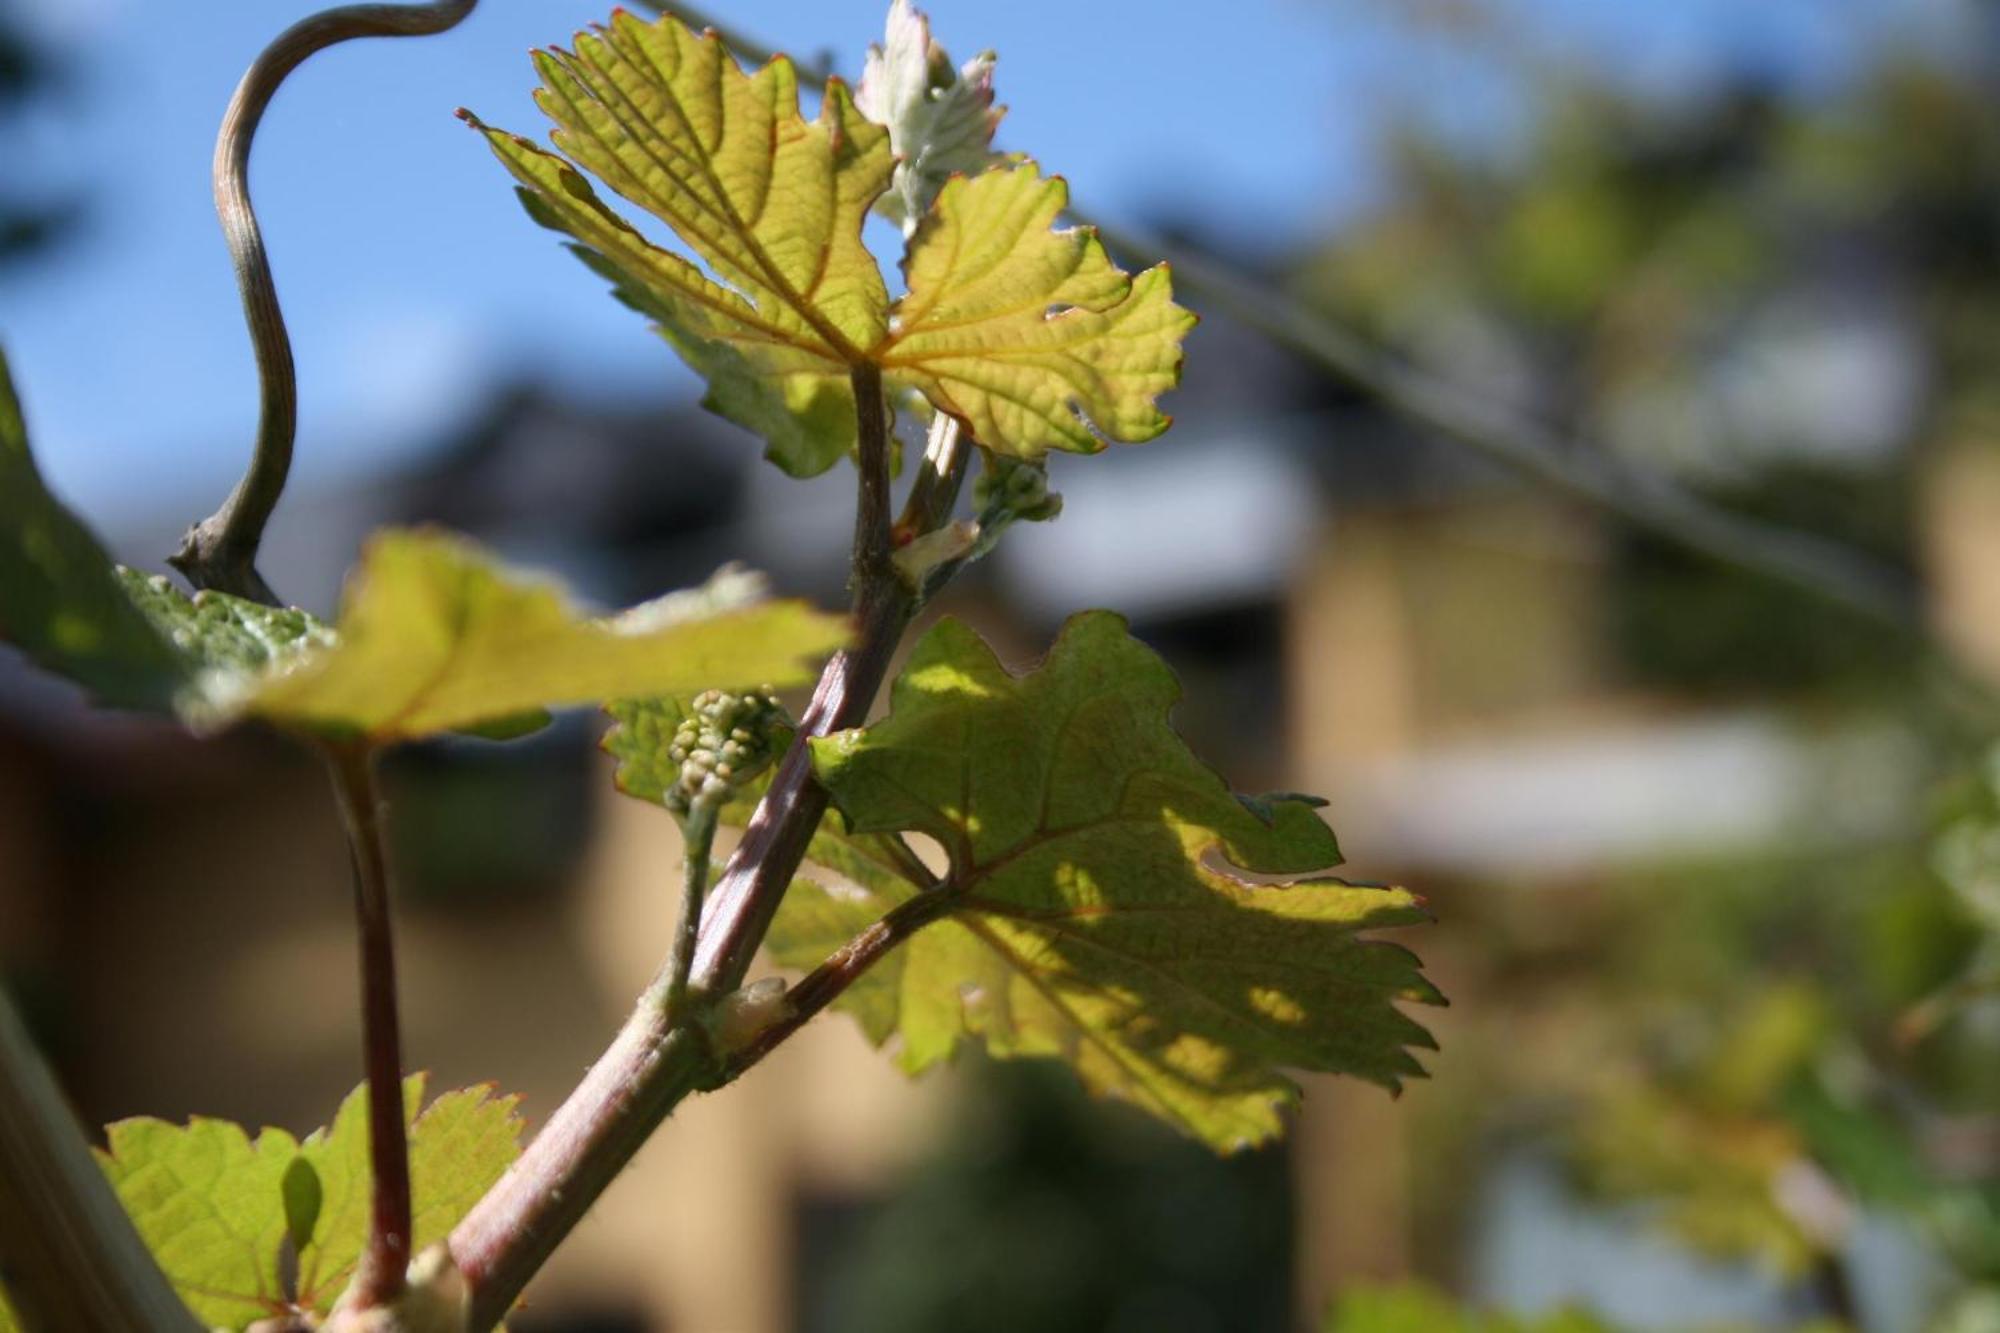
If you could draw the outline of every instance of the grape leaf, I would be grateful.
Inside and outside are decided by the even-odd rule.
[[[327,1314],[342,1293],[365,1244],[370,1202],[366,1086],[347,1096],[331,1125],[299,1141],[280,1129],[265,1128],[254,1140],[238,1125],[199,1117],[182,1126],[147,1117],[120,1121],[107,1128],[108,1150],[96,1154],[108,1179],[176,1291],[206,1326],[235,1329],[302,1310]],[[426,1079],[417,1073],[404,1082],[412,1178],[413,1254],[443,1238],[518,1155],[521,1125],[515,1099],[482,1086],[442,1094],[419,1115]],[[281,1243],[289,1237],[298,1258],[296,1288],[289,1288],[281,1264]],[[0,1303],[0,1331],[11,1327]]]
[[[898,159],[890,189],[877,205],[893,220],[911,225],[927,211],[945,181],[953,175],[975,175],[996,158],[990,143],[1006,109],[993,107],[994,53],[985,51],[954,72],[947,54],[932,38],[928,17],[904,0],[892,0],[882,45],[870,45],[854,102],[862,114],[889,129],[891,149]]]
[[[531,216],[575,239],[580,257],[611,281],[620,299],[655,318],[661,332],[709,382],[708,406],[767,438],[772,459],[796,476],[822,472],[854,444],[851,371],[869,365],[960,419],[986,447],[1022,457],[1152,439],[1169,424],[1153,400],[1179,380],[1180,343],[1194,317],[1173,303],[1164,265],[1131,279],[1114,267],[1088,229],[1050,232],[1066,188],[1027,163],[946,184],[912,239],[905,265],[911,292],[891,310],[879,270],[861,242],[862,219],[891,181],[889,134],[861,114],[843,82],[831,79],[817,123],[799,117],[794,69],[782,56],[746,76],[714,35],[696,35],[670,15],[650,24],[620,12],[606,28],[577,35],[574,51],[538,52],[539,105],[556,123],[554,145],[617,192],[662,220],[722,281],[648,240],[605,205],[582,174],[562,158],[464,113],[519,183]]]
[[[297,1142],[282,1130],[267,1128],[253,1141],[241,1127],[226,1121],[196,1118],[183,1127],[149,1117],[116,1122],[107,1128],[108,1151],[98,1153],[102,1167],[142,1237],[179,1295],[206,1325],[240,1329],[254,1320],[284,1313],[289,1308],[279,1266],[280,1243],[288,1231],[282,1183],[299,1150]]]
[[[708,406],[768,439],[772,460],[796,476],[823,472],[852,444],[854,429],[849,369],[886,331],[887,295],[879,269],[861,242],[861,221],[893,169],[886,132],[861,117],[839,80],[829,85],[818,121],[808,124],[799,114],[795,71],[783,57],[747,77],[714,34],[698,35],[671,18],[649,24],[620,11],[605,28],[577,34],[573,50],[537,51],[538,105],[556,122],[555,145],[619,193],[664,221],[729,287],[645,238],[602,204],[592,187],[562,159],[467,116],[522,185],[532,216],[580,241],[585,259],[612,279],[621,297],[657,320],[662,334],[712,383]]]
[[[1036,459],[1051,448],[1094,453],[1110,440],[1135,443],[1156,438],[1172,421],[1157,408],[1156,397],[1179,383],[1181,342],[1196,318],[1172,301],[1169,271],[1163,264],[1130,278],[1112,263],[1091,229],[1050,230],[1068,200],[1062,178],[1042,178],[1032,161],[946,182],[911,245],[906,267],[909,289],[896,308],[894,334],[877,354],[886,376],[920,390],[935,406],[961,420],[983,446],[1013,456]]]
[[[331,647],[337,640],[332,630],[312,614],[296,608],[272,607],[217,591],[200,591],[189,597],[162,575],[151,575],[120,566],[114,572],[129,601],[142,613],[158,635],[170,641],[196,668],[232,675],[256,674],[283,666],[286,662],[313,649]]]
[[[80,683],[106,704],[177,712],[196,727],[214,727],[250,714],[311,729],[357,733],[378,744],[459,729],[505,739],[545,721],[541,708],[710,684],[781,684],[804,679],[805,660],[837,648],[846,639],[846,622],[792,602],[760,603],[762,582],[738,571],[720,575],[702,589],[671,595],[604,621],[580,618],[555,587],[501,571],[472,543],[436,532],[394,531],[376,536],[352,580],[338,632],[301,610],[267,607],[216,592],[185,596],[164,578],[115,568],[90,532],[48,493],[32,460],[4,359],[0,357],[0,633],[39,663]]]
[[[1251,875],[1314,876],[1341,859],[1332,833],[1305,802],[1273,798],[1267,823],[1189,753],[1167,720],[1179,688],[1170,671],[1108,612],[1073,618],[1040,670],[1015,678],[963,624],[944,620],[915,647],[883,722],[813,742],[816,768],[855,834],[916,831],[937,839],[950,855],[949,912],[880,964],[854,1002],[877,1035],[892,1007],[904,1066],[913,1072],[949,1058],[962,1041],[979,1038],[994,1055],[1066,1058],[1093,1090],[1130,1100],[1222,1150],[1257,1143],[1280,1132],[1280,1108],[1297,1095],[1283,1068],[1351,1073],[1393,1088],[1422,1070],[1405,1048],[1433,1043],[1393,1002],[1442,1003],[1408,951],[1358,934],[1428,919],[1414,895],[1315,877],[1282,884],[1255,882]],[[779,961],[801,965],[842,932],[921,891],[861,866],[834,892],[804,880],[786,897],[773,938]]]
[[[494,1096],[490,1084],[443,1094],[419,1115],[426,1077],[416,1073],[405,1080],[413,1211],[412,1255],[443,1238],[518,1156],[521,1125],[514,1096]],[[321,1200],[311,1242],[298,1248],[298,1289],[300,1306],[322,1312],[330,1310],[351,1277],[366,1241],[371,1197],[370,1138],[365,1084],[345,1098],[331,1126],[305,1139],[298,1156],[312,1167],[320,1184]]]
[[[753,576],[729,572],[702,589],[671,595],[607,620],[582,619],[556,586],[504,572],[469,542],[440,533],[391,530],[372,539],[345,595],[334,646],[300,656],[279,671],[243,677],[229,710],[303,727],[358,733],[377,745],[513,718],[537,707],[582,704],[651,691],[722,685],[789,684],[807,678],[807,659],[832,651],[847,639],[847,622],[795,602],[752,603],[763,587]]]
[[[48,491],[30,453],[24,421],[4,356],[0,356],[0,635],[45,668],[80,683],[96,700],[114,706],[166,712],[189,675],[187,665],[132,606],[114,577],[112,563],[91,531]]]

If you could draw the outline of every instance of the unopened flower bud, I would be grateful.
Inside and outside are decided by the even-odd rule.
[[[664,797],[669,808],[684,814],[699,805],[716,806],[727,800],[732,790],[760,774],[774,757],[774,736],[783,719],[781,706],[768,690],[745,695],[709,690],[696,697],[668,746],[667,755],[681,770]]]

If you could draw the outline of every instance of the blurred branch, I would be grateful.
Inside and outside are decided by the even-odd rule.
[[[92,1156],[86,1139],[55,1081],[4,993],[0,993],[0,1270],[8,1297],[27,1329],[90,1329],[103,1333],[198,1332],[199,1325],[169,1285]]]
[[[213,168],[216,208],[233,262],[257,362],[262,400],[259,429],[249,469],[216,513],[190,529],[172,562],[197,588],[212,588],[272,604],[278,601],[254,566],[264,529],[284,489],[292,458],[297,416],[296,376],[293,354],[260,229],[248,191],[248,167],[252,145],[266,107],[286,78],[310,56],[331,46],[361,37],[431,35],[453,28],[474,10],[478,0],[438,0],[421,4],[359,4],[328,10],[304,19],[281,34],[250,66],[227,108],[218,137]]]
[[[1146,236],[1105,226],[1072,208],[1072,219],[1097,228],[1107,245],[1133,259],[1168,261],[1179,285],[1275,341],[1295,350],[1389,411],[1569,497],[1610,512],[1692,550],[1782,581],[1900,631],[1927,636],[1921,591],[1912,577],[1834,540],[1752,519],[1711,504],[1660,475],[1623,463],[1607,451],[1573,439],[1384,352],[1293,299],[1211,260]],[[762,63],[774,55],[772,49],[710,19],[699,7],[666,0],[638,0],[643,6],[713,30],[744,59]],[[824,83],[803,69],[802,81]]]
[[[1602,508],[1697,552],[1765,574],[1901,630],[1924,633],[1923,603],[1913,578],[1839,542],[1750,518],[1710,504],[1659,475],[1622,462],[1607,450],[1565,436],[1455,384],[1392,357],[1280,292],[1262,286],[1206,258],[1137,234],[1095,224],[1110,249],[1170,262],[1176,278],[1229,315],[1301,354],[1392,412],[1574,499]]]

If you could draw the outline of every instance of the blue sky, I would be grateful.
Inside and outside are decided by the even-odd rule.
[[[308,483],[382,466],[477,407],[483,388],[529,368],[574,391],[626,399],[692,388],[670,354],[515,206],[498,166],[450,113],[463,103],[498,125],[538,133],[524,52],[603,16],[603,0],[487,0],[463,27],[438,39],[359,42],[315,57],[280,94],[259,140],[252,180],[301,364],[301,477]],[[280,27],[316,7],[312,0],[204,0],[198,7],[127,0],[12,0],[70,72],[67,93],[9,136],[16,171],[77,187],[91,210],[82,236],[0,281],[0,337],[14,363],[45,469],[73,503],[110,524],[167,509],[194,517],[229,485],[253,431],[256,403],[251,359],[208,196],[214,125],[242,68]],[[1073,182],[1078,200],[1112,220],[1191,219],[1249,249],[1267,250],[1318,234],[1364,204],[1373,185],[1369,145],[1386,118],[1416,110],[1457,135],[1503,141],[1519,97],[1488,61],[1413,35],[1403,19],[1417,0],[1026,0],[1004,5],[932,0],[935,31],[957,56],[997,48],[1007,147],[1029,151]],[[1833,82],[1884,27],[1949,23],[1962,0],[1505,0],[1508,41],[1670,94],[1746,62],[1779,69],[1805,87]],[[828,51],[850,73],[882,21],[878,0],[743,0],[727,17],[806,60]]]

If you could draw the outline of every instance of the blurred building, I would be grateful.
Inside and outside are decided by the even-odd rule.
[[[1322,791],[1357,872],[1433,889],[1444,922],[1415,941],[1459,1011],[1431,1016],[1452,1062],[1457,1012],[1480,1007],[1450,915],[1455,886],[1504,879],[1552,903],[1588,884],[1599,866],[1677,848],[1759,844],[1807,821],[1859,840],[1896,822],[1895,783],[1840,781],[1902,762],[1896,731],[1861,719],[1806,731],[1756,693],[1691,699],[1634,670],[1613,632],[1630,571],[1628,535],[1399,429],[1221,320],[1201,329],[1167,440],[1051,468],[1069,509],[1053,527],[1019,532],[938,609],[971,617],[1010,661],[1030,663],[1068,612],[1101,604],[1123,609],[1187,679],[1182,728],[1239,788]],[[8,655],[0,668],[0,961],[88,1119],[214,1114],[301,1131],[321,1122],[358,1076],[346,862],[322,775],[298,752],[255,732],[199,743],[162,724],[100,716]],[[571,717],[538,738],[504,748],[470,741],[421,747],[392,762],[408,1058],[443,1087],[488,1080],[522,1094],[532,1122],[546,1116],[609,1036],[665,951],[679,851],[671,819],[614,794],[593,717]],[[522,1327],[748,1333],[829,1326],[819,1308],[848,1234],[964,1111],[950,1077],[908,1084],[838,1016],[823,1020],[724,1095],[692,1101],[647,1149],[535,1285]],[[838,605],[850,503],[845,470],[799,484],[762,465],[750,440],[692,409],[605,416],[521,387],[403,473],[287,499],[265,569],[282,593],[322,611],[363,533],[381,523],[436,520],[465,530],[611,606],[692,582],[730,558],[770,571],[783,590]],[[1417,1270],[1409,1107],[1364,1086],[1314,1078],[1270,1207],[1292,1210],[1269,1252],[1292,1279],[1258,1327],[1293,1327],[1347,1279]],[[2000,470],[1989,451],[1940,449],[1927,464],[1916,529],[1942,627],[2000,680]],[[155,565],[190,514],[161,514],[156,530],[115,534],[127,560]],[[1150,1328],[1248,1328],[1199,1318],[1198,1299]]]

